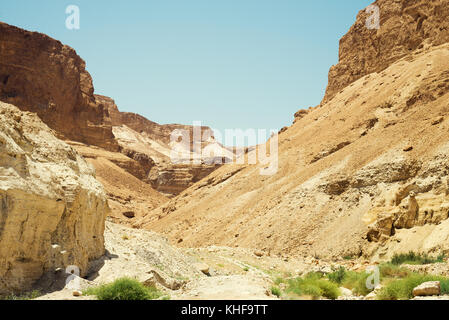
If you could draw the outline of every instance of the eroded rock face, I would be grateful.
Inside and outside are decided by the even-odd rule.
[[[141,180],[149,184],[155,189],[165,195],[170,196],[177,195],[218,168],[220,164],[207,164],[200,159],[199,163],[177,164],[172,162],[170,156],[172,148],[171,143],[171,135],[176,130],[182,130],[189,135],[190,144],[186,146],[185,155],[199,158],[198,154],[194,154],[194,146],[203,147],[210,145],[207,132],[213,133],[211,128],[204,126],[199,129],[201,136],[196,137],[194,133],[194,127],[189,125],[171,124],[161,125],[135,113],[120,112],[113,99],[104,96],[96,95],[96,99],[107,107],[113,127],[114,136],[120,146],[120,151],[127,156],[140,164],[141,170],[132,170],[119,164],[123,168]],[[226,154],[227,158],[232,158],[234,154],[241,154],[247,150],[236,148],[225,148],[216,142],[213,147],[219,152]]]
[[[348,85],[370,73],[382,71],[396,61],[425,46],[437,46],[449,41],[449,2],[445,0],[401,0],[378,0],[373,3],[380,8],[380,29],[370,29],[366,28],[366,22],[371,14],[362,9],[358,15],[355,23],[340,41],[339,60],[338,64],[332,67],[329,72],[329,81],[323,103],[327,102],[334,97],[337,93]]]
[[[78,266],[82,275],[86,272],[89,259],[99,258],[104,252],[104,223],[108,208],[106,197],[102,186],[95,178],[93,168],[70,146],[56,138],[51,130],[34,114],[27,112],[22,112],[14,106],[0,102],[0,197],[1,201],[0,230],[0,295],[26,290],[46,272],[54,272],[56,268],[65,268],[70,265]]]
[[[111,150],[118,150],[118,146],[114,139],[108,112],[104,105],[96,101],[91,77],[85,68],[85,62],[76,54],[75,50],[43,34],[28,31],[0,22],[0,100],[15,105],[22,110],[34,112],[49,126],[56,131],[59,137],[99,146]]]

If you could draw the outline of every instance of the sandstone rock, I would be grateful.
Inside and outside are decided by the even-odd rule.
[[[209,266],[207,264],[203,263],[199,263],[195,264],[195,267],[201,272],[207,275],[209,274],[210,270]]]
[[[77,290],[74,290],[72,293],[73,296],[78,297],[82,296],[82,292]]]
[[[23,110],[35,112],[46,124],[56,131],[57,135],[64,138],[103,147],[110,150],[118,150],[118,145],[114,139],[111,124],[106,107],[102,104],[96,101],[91,77],[85,68],[85,62],[76,54],[75,50],[43,34],[26,31],[4,23],[0,23],[0,59],[1,63],[0,76],[0,100],[14,105]]]
[[[68,145],[54,137],[53,132],[36,116],[27,112],[22,112],[14,106],[0,102],[0,174],[2,178],[0,182],[0,198],[2,202],[0,221],[0,294],[26,290],[46,272],[52,273],[57,268],[65,268],[71,265],[78,266],[81,276],[86,273],[89,259],[98,258],[104,253],[104,223],[108,208],[106,197],[102,186],[94,177],[94,171],[76,151]]]
[[[264,252],[260,250],[256,250],[255,252],[254,250],[254,255],[258,257],[262,257],[264,256]]]
[[[360,11],[354,24],[346,35],[340,40],[339,59],[338,64],[332,67],[329,72],[329,81],[325,96],[322,103],[328,102],[343,88],[368,74],[382,71],[394,62],[427,45],[439,45],[449,41],[449,34],[447,30],[449,23],[447,19],[449,12],[449,3],[445,0],[428,1],[424,0],[412,1],[378,0],[374,3],[380,8],[380,30],[366,28],[366,22],[370,15],[364,10]]]
[[[182,280],[178,280],[170,277],[166,275],[161,272],[158,272],[154,270],[151,270],[151,276],[147,280],[143,281],[144,286],[156,287],[158,283],[162,286],[171,290],[179,290],[186,282]]]
[[[426,282],[413,289],[413,296],[429,296],[440,295],[441,292],[440,283],[439,281],[429,281],[431,282]]]

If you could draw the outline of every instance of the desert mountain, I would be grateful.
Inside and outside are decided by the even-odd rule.
[[[139,217],[167,200],[166,196],[174,196],[215,170],[219,165],[205,163],[202,155],[194,152],[194,146],[198,144],[202,146],[209,145],[215,148],[217,155],[229,158],[245,150],[230,150],[201,134],[198,141],[193,133],[195,127],[183,125],[160,125],[137,114],[120,112],[111,98],[95,94],[91,76],[85,68],[85,63],[73,49],[41,33],[27,31],[0,22],[0,100],[14,105],[25,111],[35,112],[48,126],[54,129],[57,136],[70,144],[92,163],[97,170],[98,178],[105,186],[112,205],[111,215],[118,221],[128,223],[130,218]],[[191,144],[183,151],[187,159],[200,159],[198,163],[172,164],[170,157],[170,140],[171,134],[175,129],[189,132]],[[210,131],[209,127],[201,127],[200,132]]]
[[[194,131],[195,127],[188,125],[173,124],[163,125],[153,122],[138,114],[126,112],[120,112],[113,99],[103,96],[96,95],[96,99],[106,106],[111,119],[112,129],[116,140],[120,146],[122,153],[139,162],[144,170],[144,175],[135,175],[141,180],[149,184],[155,189],[168,196],[177,195],[195,182],[199,181],[213,171],[218,168],[219,164],[211,164],[215,161],[208,161],[209,156],[195,150],[196,146],[201,147],[203,151],[205,147],[212,148],[214,156],[220,159],[220,165],[222,158],[233,160],[234,156],[242,154],[245,150],[229,150],[214,140],[212,130],[205,126],[197,128],[198,137]],[[172,161],[171,154],[174,147],[172,137],[178,130],[185,139],[186,144],[181,144],[181,150],[178,150],[182,156],[178,163]]]
[[[379,0],[374,3],[380,8],[381,23],[379,30],[365,28],[366,14],[364,10],[359,13],[355,24],[340,42],[340,62],[330,69],[328,89],[321,105],[297,113],[294,124],[282,132],[279,138],[279,169],[274,176],[263,176],[259,174],[260,165],[225,165],[140,220],[136,225],[166,234],[172,241],[187,247],[218,245],[258,248],[266,252],[289,255],[311,255],[336,258],[347,255],[371,257],[385,257],[399,251],[413,250],[431,252],[449,251],[449,187],[448,183],[449,123],[447,118],[449,107],[449,33],[448,25],[449,5],[447,1],[415,1]]]

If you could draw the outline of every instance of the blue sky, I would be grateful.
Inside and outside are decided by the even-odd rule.
[[[291,123],[296,110],[319,104],[324,94],[329,66],[338,62],[338,42],[355,20],[356,14],[370,4],[372,0],[316,0],[312,1],[290,0],[148,0],[113,1],[14,0],[0,2],[0,20],[29,30],[42,32],[74,48],[87,64],[87,70],[92,74],[96,93],[113,97],[121,111],[137,112],[156,122],[192,124],[195,120],[220,130],[231,128],[278,129]],[[66,7],[72,4],[80,6],[80,30],[69,30],[65,28]]]

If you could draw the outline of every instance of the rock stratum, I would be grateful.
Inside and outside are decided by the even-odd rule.
[[[225,165],[135,223],[136,227],[148,228],[165,234],[175,243],[188,247],[216,245],[256,248],[267,253],[295,256],[316,256],[337,259],[346,256],[362,256],[376,260],[386,258],[397,252],[422,251],[433,253],[449,252],[449,164],[449,131],[449,31],[447,27],[449,8],[447,1],[436,1],[379,0],[374,3],[380,7],[381,23],[379,30],[365,30],[366,11],[360,12],[354,25],[340,43],[340,63],[330,69],[330,78],[326,96],[320,106],[299,111],[292,126],[281,130],[279,138],[279,169],[274,176],[261,176],[259,172],[263,165]]]
[[[0,195],[1,199],[0,232],[0,295],[26,290],[45,273],[54,274],[59,267],[65,273],[65,268],[70,265],[79,266],[81,276],[87,272],[89,260],[96,259],[104,254],[104,238],[105,218],[109,210],[106,195],[101,184],[95,179],[94,170],[73,148],[55,137],[53,132],[34,114],[20,111],[17,107],[0,102]]]
[[[383,71],[396,61],[409,55],[416,50],[431,46],[437,46],[449,42],[449,22],[447,18],[449,10],[449,3],[445,0],[407,0],[378,0],[372,3],[380,8],[380,29],[370,29],[366,27],[366,22],[373,13],[362,10],[358,15],[355,23],[340,41],[338,64],[332,67],[329,72],[329,82],[323,102],[328,102],[341,90],[355,81],[369,74]]]
[[[216,164],[209,160],[210,154],[204,155],[200,152],[196,151],[195,147],[208,148],[218,158],[232,159],[237,155],[244,153],[243,149],[230,149],[223,146],[214,140],[211,128],[204,126],[196,128],[190,125],[171,124],[161,125],[138,114],[126,112],[120,112],[113,99],[104,96],[96,95],[96,99],[106,106],[111,119],[113,133],[122,153],[140,164],[142,168],[141,172],[129,171],[134,176],[149,184],[156,190],[169,197],[176,196],[188,187],[204,178],[220,166],[221,162]],[[173,147],[172,134],[179,132],[187,143],[181,145],[180,152],[186,163],[173,161],[171,154]]]
[[[118,145],[114,139],[107,108],[95,99],[92,78],[85,68],[85,62],[76,54],[75,50],[48,36],[37,32],[31,32],[0,22],[0,100],[14,105],[25,111],[34,112],[62,138],[99,146],[114,151],[118,151]]]

